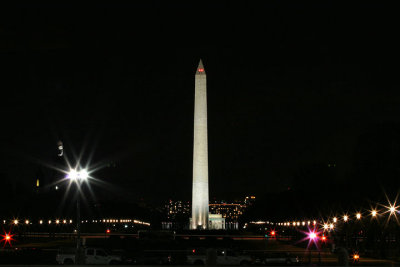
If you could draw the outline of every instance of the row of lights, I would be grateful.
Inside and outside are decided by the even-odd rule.
[[[313,224],[311,225],[316,225],[317,223],[317,221],[315,220],[311,221],[313,222],[309,221],[301,221],[303,222],[297,221],[291,222],[277,223],[278,226],[304,226],[309,225]]]
[[[92,220],[92,223],[130,223],[146,225],[150,226],[150,223],[138,220],[126,219],[119,219],[121,220],[113,219],[105,219],[101,220]],[[58,219],[54,220],[49,220],[47,221],[48,225],[53,223],[58,224],[62,223],[63,224],[68,224],[66,223],[72,224],[73,220],[61,220]],[[29,220],[24,220],[26,221],[22,222],[17,219],[13,219],[15,220],[11,220],[11,224],[17,225],[25,223],[27,225],[29,225],[33,223]],[[39,220],[39,224],[41,225],[45,223],[45,221],[43,220]],[[90,221],[86,220],[85,221],[81,221],[81,223],[90,223]],[[7,220],[3,220],[3,224],[7,224]]]
[[[307,224],[305,221],[301,222],[297,221],[298,222],[293,221],[295,222],[289,222],[277,223],[277,225],[282,226],[300,226],[311,225],[311,221],[307,221]],[[333,229],[334,227],[334,223],[336,223],[340,220],[336,217],[332,218],[333,223],[324,223],[323,227],[325,229],[323,230]],[[387,211],[382,213],[388,213],[391,215],[395,215],[398,211],[397,209],[398,207],[394,205],[389,205],[389,207],[387,207]],[[370,213],[371,217],[376,218],[379,214],[379,213],[376,209],[370,211]],[[355,213],[355,217],[357,220],[361,220],[362,216],[363,215],[359,212]],[[349,215],[345,214],[342,218],[344,222],[348,222],[350,219]],[[313,223],[314,227],[316,225],[317,221],[314,220]]]
[[[65,224],[69,223],[70,225],[72,222],[72,220],[58,220],[59,219],[52,221],[53,220],[48,220],[47,222],[48,224],[52,224],[54,222],[56,224],[61,224],[59,223]],[[15,225],[24,224],[29,225],[33,223],[29,220],[25,220],[24,222],[21,222],[17,219],[15,219],[11,221],[11,224]],[[46,222],[43,220],[39,220],[39,224],[43,224]],[[3,224],[6,224],[7,222],[7,220],[3,220]]]

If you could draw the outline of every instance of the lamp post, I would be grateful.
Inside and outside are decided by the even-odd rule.
[[[80,194],[81,186],[82,182],[86,181],[88,177],[88,172],[84,169],[77,171],[75,169],[71,169],[68,174],[67,178],[76,183],[77,189],[78,190],[77,201],[76,205],[77,209],[77,217],[76,215],[77,223],[77,240],[76,247],[75,264],[82,264],[82,254],[81,233],[81,229],[80,198]]]

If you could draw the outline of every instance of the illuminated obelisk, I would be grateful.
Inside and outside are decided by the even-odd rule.
[[[193,177],[192,200],[192,215],[190,229],[208,229],[209,207],[209,198],[208,175],[208,152],[207,129],[207,104],[206,81],[206,75],[202,61],[200,60],[195,76],[195,98],[194,121],[194,135],[193,158]]]

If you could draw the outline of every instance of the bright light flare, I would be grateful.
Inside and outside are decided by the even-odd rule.
[[[89,174],[87,170],[85,169],[81,169],[83,170],[77,171],[76,169],[72,169],[68,172],[67,177],[67,178],[74,181],[79,180],[87,180],[89,176]]]
[[[79,174],[79,178],[83,180],[86,180],[89,176],[89,175],[86,169],[84,169],[80,171]]]
[[[377,211],[376,210],[372,210],[371,212],[371,216],[374,217],[378,216],[377,215]]]
[[[310,232],[309,235],[309,239],[311,240],[315,240],[317,238],[317,234],[314,232]]]
[[[308,229],[307,231],[299,230],[301,232],[306,236],[302,239],[297,242],[303,242],[308,241],[307,248],[307,249],[311,247],[314,244],[318,249],[319,243],[319,241],[318,243],[320,237],[318,236],[322,233],[319,231],[316,230],[318,229],[308,227]]]
[[[357,213],[356,216],[356,217],[359,221],[361,218],[361,213]]]
[[[333,219],[334,224],[335,223],[337,222],[337,218],[335,216]]]
[[[397,211],[395,206],[390,206],[389,210],[390,212],[390,214],[395,214],[396,210]]]
[[[14,239],[13,238],[14,235],[9,232],[7,233],[8,232],[4,232],[4,235],[1,235],[2,239],[0,241],[3,242],[4,242],[3,248],[4,247],[8,244],[7,243],[11,246],[12,246],[11,241],[12,241],[16,240]]]
[[[71,169],[68,174],[67,177],[68,179],[72,180],[76,180],[78,177],[78,172],[76,170],[72,169]]]
[[[346,223],[348,220],[348,216],[346,215],[345,216],[344,214],[343,219]]]
[[[355,252],[352,256],[353,260],[353,262],[358,262],[360,258],[359,254],[357,253],[359,252]]]

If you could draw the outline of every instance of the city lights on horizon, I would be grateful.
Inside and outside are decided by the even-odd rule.
[[[112,224],[119,223],[123,224],[121,223],[127,224],[125,223],[138,224],[143,225],[150,226],[150,223],[143,221],[135,219],[95,219],[91,220],[83,220],[80,222],[85,223],[103,223],[107,224],[114,223]],[[49,225],[53,223],[57,225],[68,224],[72,224],[74,220],[70,219],[56,219],[52,220],[50,219],[47,221]],[[8,224],[7,222],[15,226],[18,226],[21,222],[17,219],[8,220],[2,219],[3,224]],[[24,224],[22,225],[31,225],[35,224],[33,221],[26,219]],[[37,224],[42,225],[43,225],[45,220],[41,219],[37,221]],[[269,222],[265,222],[272,225],[275,223]]]

